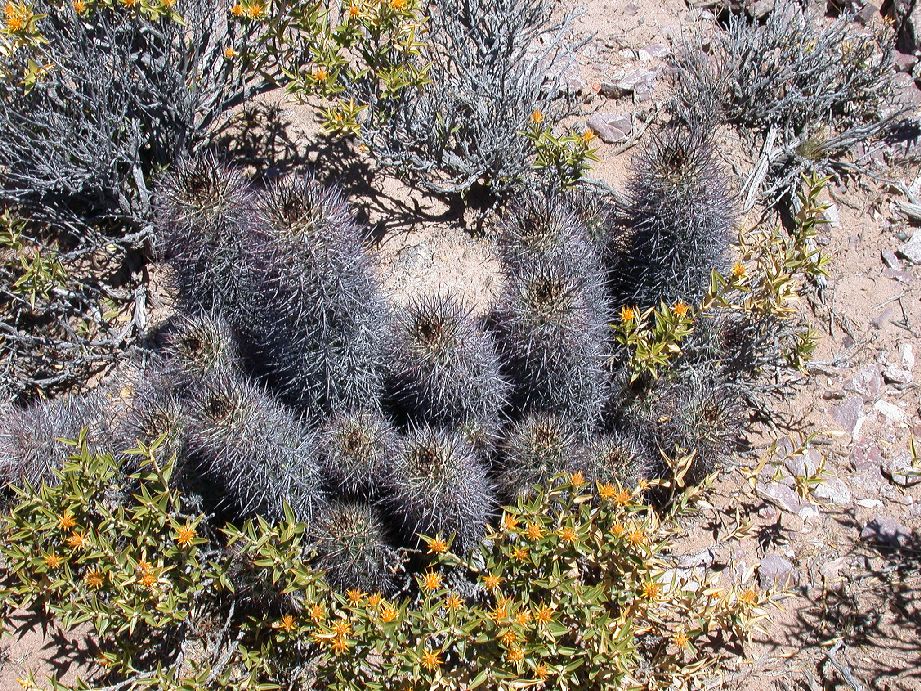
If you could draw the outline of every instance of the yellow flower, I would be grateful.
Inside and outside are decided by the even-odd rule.
[[[514,549],[512,555],[515,560],[519,561],[523,561],[527,560],[528,556],[528,549],[520,546]]]
[[[577,534],[573,527],[567,526],[560,530],[559,536],[564,542],[571,543],[575,542],[577,538]]]
[[[313,69],[311,75],[314,80],[318,82],[326,81],[328,74],[326,69],[318,66]]]
[[[407,0],[390,0],[390,5],[391,9],[398,11],[403,10],[407,4]]]
[[[511,646],[517,642],[518,638],[517,634],[513,630],[508,630],[500,634],[499,638],[500,642],[507,646]]]
[[[439,651],[426,650],[421,657],[420,661],[423,667],[428,671],[432,671],[439,667],[442,663]]]
[[[230,10],[231,14],[236,17],[240,17],[244,15],[245,10],[243,6],[239,3],[235,3]]]
[[[758,592],[754,588],[750,588],[745,591],[739,596],[739,601],[748,605],[753,605],[757,604],[758,598]]]
[[[351,631],[351,625],[347,620],[343,619],[339,619],[331,628],[337,637],[343,637],[348,635]]]
[[[746,277],[747,271],[745,265],[740,262],[736,262],[732,269],[733,276],[739,279]]]
[[[86,2],[83,0],[74,0],[72,4],[73,8],[77,14],[83,14],[86,10]]]
[[[596,136],[594,132],[590,129],[586,129],[581,136],[583,142],[587,144],[592,142]]]
[[[187,525],[179,529],[176,536],[176,540],[179,545],[184,546],[189,545],[197,535],[196,528]]]
[[[486,589],[491,591],[497,589],[503,579],[500,576],[492,574],[488,574],[483,577],[483,582]]]
[[[250,4],[247,10],[248,16],[253,19],[259,18],[263,15],[264,11],[264,5],[260,2],[254,2]]]
[[[623,536],[626,531],[623,525],[619,523],[617,523],[611,527],[611,532],[613,536],[619,538]]]
[[[349,589],[346,593],[347,598],[352,605],[356,605],[360,603],[364,598],[364,593],[357,589]]]
[[[90,587],[94,589],[98,589],[102,587],[104,583],[104,577],[102,573],[96,569],[87,573],[84,578],[84,582]]]
[[[621,506],[629,504],[632,498],[632,494],[625,489],[621,489],[617,494],[615,498],[615,503]]]
[[[502,519],[502,525],[505,530],[509,532],[515,531],[518,527],[518,519],[511,514],[505,513]]]
[[[375,609],[380,605],[383,600],[381,593],[377,592],[368,597],[367,604],[370,608]]]
[[[624,323],[632,322],[635,318],[635,312],[633,308],[625,306],[622,306],[620,312],[621,321]]]
[[[149,590],[153,590],[157,583],[157,578],[155,574],[148,571],[141,576],[140,583]]]
[[[431,554],[442,554],[448,551],[448,547],[447,542],[439,537],[437,537],[430,542],[428,552]]]
[[[428,592],[432,592],[440,588],[442,583],[442,578],[440,574],[430,570],[424,576],[421,583],[421,587]]]
[[[392,605],[388,604],[381,609],[380,618],[382,622],[386,624],[395,621],[397,617],[398,613],[396,609]]]
[[[349,8],[349,12],[348,13],[350,18],[354,18],[358,16],[360,11],[358,6],[356,4],[352,4]]]
[[[347,639],[341,637],[337,637],[333,639],[331,644],[331,648],[336,655],[339,655],[347,651]]]
[[[75,550],[80,548],[85,544],[85,540],[82,534],[78,531],[74,531],[66,540],[67,544],[70,548]]]
[[[524,660],[524,653],[519,647],[515,646],[509,648],[506,654],[506,658],[509,662],[514,663],[520,662]]]
[[[526,533],[527,537],[531,540],[539,540],[543,535],[543,531],[542,527],[538,524],[534,523],[529,523],[526,529]]]
[[[520,626],[524,626],[531,622],[531,616],[530,611],[524,610],[516,614],[515,620]]]
[[[538,607],[534,613],[534,618],[540,623],[545,624],[550,622],[553,617],[553,610],[545,604],[543,604]]]
[[[451,593],[446,599],[445,604],[446,609],[450,611],[457,611],[463,606],[463,602],[461,598],[455,593]]]
[[[672,310],[675,315],[679,317],[684,317],[688,312],[690,308],[687,304],[682,301],[677,301],[673,307]]]
[[[630,532],[628,536],[628,540],[632,546],[640,546],[645,544],[647,538],[645,534],[642,530],[637,529]]]
[[[325,609],[322,604],[313,604],[310,609],[310,614],[311,618],[314,622],[318,622],[325,618]]]
[[[549,669],[545,664],[541,663],[534,668],[534,677],[542,681],[546,679],[549,675]]]
[[[63,562],[61,558],[53,552],[48,554],[44,558],[44,562],[46,566],[50,569],[56,569],[60,567]]]
[[[228,46],[224,48],[223,54],[225,58],[229,60],[235,58],[238,54],[236,50],[232,46]]]
[[[602,483],[598,483],[598,492],[600,497],[604,500],[608,501],[612,499],[616,496],[617,491],[614,485],[610,484]]]
[[[73,517],[70,511],[66,511],[59,517],[58,526],[63,530],[70,530],[76,526],[76,521]]]
[[[686,633],[683,629],[678,629],[673,637],[673,641],[677,647],[681,648],[685,648],[690,642],[689,638]]]
[[[570,484],[577,490],[586,484],[586,482],[583,473],[578,471],[571,475]]]
[[[535,109],[531,115],[531,122],[534,124],[541,124],[544,119],[544,115],[539,109]]]
[[[290,614],[284,614],[280,620],[273,625],[274,628],[282,630],[288,633],[292,632],[296,628],[296,624],[294,616]]]
[[[643,587],[643,596],[649,600],[654,600],[658,598],[661,592],[661,584],[651,581],[647,581]]]

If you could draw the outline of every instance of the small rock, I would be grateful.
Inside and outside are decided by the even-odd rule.
[[[883,370],[883,377],[887,383],[902,385],[907,385],[912,383],[913,379],[913,375],[911,371],[906,369],[890,365]]]
[[[917,87],[914,79],[911,74],[902,73],[898,73],[893,76],[892,83],[895,94],[895,101],[906,106],[916,106],[921,105],[921,91]]]
[[[894,65],[897,71],[911,74],[915,66],[918,62],[918,57],[912,54],[899,52],[894,53]]]
[[[921,231],[915,231],[907,242],[899,249],[898,254],[914,264],[921,264]]]
[[[659,59],[667,57],[672,53],[668,45],[657,43],[645,45],[644,49],[651,57]]]
[[[825,221],[831,228],[840,228],[840,215],[837,204],[833,203],[829,203],[826,209],[821,213]]]
[[[871,509],[877,508],[881,508],[883,504],[880,500],[871,498],[856,500],[856,504],[864,508]]]
[[[875,18],[880,16],[880,8],[870,3],[866,3],[853,18],[855,22],[863,26],[868,26]]]
[[[778,554],[768,554],[759,562],[758,572],[760,585],[763,590],[772,589],[783,589],[792,585],[795,579],[795,569],[793,564],[786,558]]]
[[[906,488],[921,484],[921,470],[912,466],[912,460],[910,456],[907,452],[902,452],[890,461],[884,472],[885,476],[894,484]]]
[[[775,482],[757,485],[757,492],[760,497],[770,502],[782,510],[792,513],[798,514],[806,505],[795,491],[790,486]]]
[[[808,449],[807,451],[794,456],[790,456],[784,459],[783,464],[793,476],[797,476],[814,475],[821,460],[821,455],[814,449]]]
[[[913,351],[913,347],[911,343],[903,343],[899,349],[902,364],[904,368],[910,371],[914,369],[915,359]]]
[[[587,126],[607,144],[623,142],[630,136],[633,128],[631,116],[611,113],[595,113],[587,119]]]
[[[836,478],[829,480],[820,482],[813,490],[813,496],[823,501],[838,505],[846,505],[850,503],[852,497],[850,489],[841,479]]]
[[[878,365],[874,364],[868,364],[859,369],[850,382],[848,388],[857,393],[861,394],[865,401],[873,401],[878,397],[882,389],[883,383]]]
[[[651,92],[654,88],[656,77],[655,71],[644,69],[635,69],[629,71],[622,77],[611,83],[610,94],[605,92],[605,82],[602,82],[602,93],[607,96],[609,95],[617,97],[633,94]]]
[[[840,557],[840,558],[824,562],[819,569],[820,572],[826,582],[833,582],[839,579],[841,570],[848,564],[844,557]]]
[[[904,411],[896,405],[886,401],[880,400],[875,403],[874,409],[884,416],[889,422],[896,423],[902,422],[906,419],[906,415]]]
[[[857,397],[850,397],[834,410],[833,417],[839,425],[855,439],[859,437],[861,429],[866,418],[863,409],[863,403],[861,399]]]
[[[866,525],[862,530],[860,536],[864,540],[872,540],[885,545],[893,547],[901,547],[906,545],[911,541],[912,537],[911,532],[904,526],[895,519],[889,516],[877,516]]]
[[[747,13],[754,19],[763,19],[774,10],[774,0],[746,0],[744,6]]]
[[[889,268],[897,271],[902,269],[901,264],[897,257],[895,253],[890,250],[886,250],[881,253],[882,259],[885,265]]]
[[[897,311],[895,306],[889,305],[884,310],[871,320],[872,325],[877,329],[881,330],[897,316]],[[886,269],[884,273],[892,270]]]

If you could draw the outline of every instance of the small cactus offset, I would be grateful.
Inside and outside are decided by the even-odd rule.
[[[390,422],[378,412],[360,411],[336,414],[324,424],[320,434],[325,473],[333,485],[346,496],[373,497],[378,495],[389,473],[398,444],[398,437]]]
[[[316,438],[292,412],[277,402],[260,387],[232,374],[224,373],[201,382],[188,404],[187,445],[190,458],[199,464],[203,473],[217,482],[244,514],[262,514],[275,521],[284,517],[283,506],[287,502],[298,520],[309,522],[314,513],[324,501]]]
[[[591,431],[599,420],[609,394],[609,379],[605,363],[610,351],[610,330],[606,316],[593,299],[600,291],[592,276],[580,278],[553,264],[538,264],[510,278],[493,312],[492,320],[503,360],[514,382],[514,404],[518,410],[544,409],[567,417],[584,430]]]
[[[251,280],[248,244],[254,224],[253,196],[249,183],[241,172],[223,165],[212,155],[183,158],[160,183],[155,195],[154,222],[160,250],[176,273],[180,301],[195,311],[218,312],[238,328],[249,329],[253,311],[250,302],[254,292]]]
[[[134,448],[141,444],[149,447],[159,440],[156,457],[163,461],[175,458],[179,461],[184,460],[184,433],[185,421],[181,401],[175,393],[172,377],[165,375],[162,363],[156,362],[148,365],[135,389],[134,396],[118,426],[115,434],[119,452]],[[183,465],[180,461],[177,465],[177,470],[182,471]]]
[[[180,313],[172,321],[164,335],[164,343],[162,351],[165,357],[165,366],[167,374],[181,387],[194,385],[197,381],[224,371],[235,372],[242,371],[242,363],[238,345],[232,330],[222,317],[202,314],[192,315]]]
[[[603,484],[616,485],[632,490],[643,480],[650,478],[652,463],[649,450],[634,437],[625,432],[615,431],[609,433],[596,435],[583,450],[578,465],[587,480]]]
[[[23,408],[9,404],[0,408],[0,487],[28,483],[34,487],[52,479],[54,470],[62,466],[71,453],[71,447],[61,440],[76,440],[85,428],[88,443],[94,446],[98,444],[104,446],[108,437],[105,421],[103,397],[95,393],[74,395],[57,400],[35,402]]]
[[[472,446],[460,432],[426,426],[410,429],[402,441],[387,486],[386,502],[393,517],[402,523],[401,528],[407,541],[419,542],[419,535],[434,535],[453,536],[453,548],[461,554],[476,548],[483,538],[489,520],[497,506],[486,468]]]
[[[363,501],[334,501],[319,511],[315,521],[310,524],[307,535],[310,548],[315,556],[314,565],[324,572],[329,583],[342,590],[355,589],[364,593],[379,593],[388,597],[398,590],[398,575],[402,562],[399,552],[388,543],[385,525],[375,507]]]
[[[256,339],[262,358],[260,365],[264,375],[282,397],[303,409],[329,412],[371,405],[380,396],[383,384],[383,345],[387,312],[368,256],[363,247],[363,236],[340,192],[307,177],[293,177],[271,185],[259,202],[264,229],[254,260],[262,284],[256,296],[264,325]]]
[[[708,288],[712,269],[725,270],[726,257],[736,217],[734,198],[728,187],[727,174],[718,164],[709,137],[699,131],[679,127],[663,133],[635,163],[635,170],[628,187],[627,230],[619,245],[619,258],[614,264],[611,276],[616,300],[621,304],[633,304],[643,308],[657,306],[662,300],[669,304],[683,300],[692,304],[700,301]]]
[[[544,412],[536,412],[528,415],[508,428],[500,447],[500,469],[497,476],[497,483],[504,497],[512,502],[520,496],[526,496],[538,485],[561,473],[576,470],[581,437],[562,416]]]
[[[477,448],[489,448],[499,430],[501,414],[509,392],[509,385],[500,372],[500,365],[492,336],[484,331],[463,304],[451,295],[416,298],[396,320],[393,351],[389,366],[395,399],[411,419],[462,428]]]

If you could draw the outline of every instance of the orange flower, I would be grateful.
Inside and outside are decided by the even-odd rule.
[[[179,529],[176,536],[177,543],[182,546],[187,546],[192,542],[197,535],[196,528],[187,525]]]
[[[392,605],[388,604],[381,609],[380,618],[382,622],[386,624],[395,621],[398,615],[397,611]]]
[[[142,559],[138,563],[136,568],[143,573],[147,573],[152,569],[152,565],[147,561]]]
[[[430,570],[424,576],[420,584],[423,589],[428,592],[432,592],[440,588],[442,583],[442,578],[440,574]]]
[[[677,647],[681,648],[685,648],[689,644],[690,640],[686,633],[683,629],[679,629],[673,636],[673,641]]]
[[[390,0],[390,6],[392,10],[398,11],[403,10],[407,5],[407,0]]]
[[[497,589],[503,579],[500,576],[492,574],[488,574],[483,577],[483,582],[486,589],[491,591]]]
[[[445,603],[445,607],[450,611],[457,611],[463,606],[463,602],[461,598],[455,593],[451,593],[446,599]]]
[[[612,499],[617,495],[617,491],[614,485],[610,484],[602,483],[598,483],[598,492],[600,497],[604,500],[608,501]]]
[[[514,663],[520,662],[524,660],[524,653],[519,647],[515,646],[509,648],[506,654],[506,658],[509,662]]]
[[[348,13],[350,18],[354,18],[358,16],[360,12],[359,7],[355,4],[350,5]]]
[[[168,9],[172,8],[175,4],[177,0],[161,0],[161,6]]]
[[[75,550],[80,548],[84,545],[85,541],[83,535],[77,531],[74,531],[66,540],[67,544],[70,548]]]
[[[318,622],[325,618],[325,607],[321,604],[313,604],[310,609],[310,614],[311,618],[314,622]]]
[[[594,132],[590,129],[586,129],[581,136],[583,142],[587,144],[592,142],[596,136]]]
[[[74,0],[72,4],[75,11],[78,15],[82,15],[86,10],[86,4],[84,0]]]
[[[739,279],[746,277],[747,271],[745,265],[740,262],[736,262],[732,269],[733,276]]]
[[[337,637],[344,637],[348,635],[351,631],[351,625],[346,619],[340,619],[335,622],[331,628]]]
[[[757,604],[758,598],[758,592],[754,588],[750,588],[745,591],[739,596],[739,601],[748,605],[753,605]]]
[[[262,16],[264,12],[264,5],[260,2],[254,2],[248,6],[247,12],[248,16],[253,19],[256,19]]]
[[[535,109],[531,115],[531,122],[534,124],[541,124],[544,119],[544,115],[539,109]]]
[[[347,651],[347,639],[339,637],[333,639],[331,644],[331,648],[336,655],[339,655]]]
[[[286,614],[281,617],[281,619],[273,625],[273,628],[279,629],[288,633],[292,632],[296,628],[296,624],[294,616],[290,614]]]
[[[508,605],[508,600],[503,599],[497,603],[490,615],[493,620],[497,623],[507,620],[509,616]]]
[[[542,681],[546,679],[549,675],[549,668],[544,664],[542,663],[537,665],[534,669],[534,677]]]
[[[235,3],[230,10],[231,14],[236,17],[240,17],[244,15],[245,10],[243,6],[239,3]]]
[[[122,4],[127,8],[131,8],[136,6],[138,1],[139,0],[121,0]]]
[[[632,322],[635,318],[635,312],[633,308],[625,306],[622,306],[620,312],[621,321],[624,323]]]
[[[318,82],[326,81],[328,74],[326,69],[318,66],[312,70],[311,75],[314,80]]]
[[[431,554],[441,554],[447,552],[448,548],[447,542],[439,537],[437,537],[429,543],[429,547],[428,552]]]
[[[643,587],[643,596],[649,600],[654,600],[658,598],[661,592],[661,584],[651,581],[647,581]]]
[[[520,546],[514,549],[512,555],[515,560],[524,562],[528,557],[528,549]]]
[[[617,494],[615,498],[615,503],[622,506],[627,504],[631,501],[632,497],[631,493],[625,489],[621,489]]]
[[[586,484],[585,480],[584,475],[581,471],[576,471],[571,475],[570,480],[570,484],[577,490]]]
[[[567,526],[560,530],[559,536],[564,542],[571,543],[575,542],[577,538],[577,534],[573,527]]]
[[[553,617],[553,610],[545,604],[541,604],[534,613],[534,618],[540,623],[545,624],[550,622]]]
[[[526,530],[526,534],[528,538],[532,540],[536,540],[540,539],[543,535],[543,531],[542,527],[538,524],[534,523],[529,523]]]
[[[140,579],[140,583],[149,590],[153,590],[157,583],[157,578],[155,574],[148,571],[143,574]]]
[[[681,301],[675,303],[672,309],[673,313],[678,317],[682,317],[686,316],[690,308],[687,304]]]
[[[232,46],[228,46],[224,48],[223,54],[226,59],[230,60],[238,56],[237,52]]]
[[[517,616],[515,618],[517,625],[524,626],[531,622],[531,616],[530,611],[524,610],[515,615]]]
[[[517,518],[510,514],[504,513],[502,520],[502,525],[505,530],[509,532],[515,531],[518,527],[519,523]]]
[[[499,638],[500,642],[507,646],[510,646],[514,644],[518,641],[518,637],[516,633],[512,630],[508,630],[500,634]]]
[[[56,569],[60,567],[63,562],[61,558],[53,552],[48,554],[44,558],[44,562],[46,566],[50,569]]]
[[[381,593],[377,592],[368,597],[367,604],[370,608],[375,609],[380,605],[383,600]]]
[[[626,531],[623,525],[619,523],[612,525],[611,532],[613,536],[619,538],[623,536]]]
[[[637,529],[630,532],[628,536],[628,540],[632,546],[640,546],[645,544],[647,537],[645,533],[641,530]]]
[[[73,517],[71,512],[68,510],[63,513],[59,518],[58,525],[63,530],[68,530],[74,528],[76,525],[76,521]]]
[[[96,569],[87,573],[84,578],[84,582],[90,587],[94,589],[98,589],[102,587],[104,583],[104,577],[102,573]]]
[[[29,18],[31,18],[29,10],[23,5],[18,6],[10,2],[6,2],[4,9],[4,17],[7,30],[12,33],[18,32],[24,29]]]
[[[420,661],[423,667],[430,672],[438,668],[443,663],[439,651],[426,650],[421,657]]]
[[[360,603],[364,598],[364,593],[357,589],[349,589],[346,593],[347,598],[352,605],[356,605]]]

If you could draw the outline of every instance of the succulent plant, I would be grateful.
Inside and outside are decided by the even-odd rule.
[[[453,296],[442,295],[415,298],[395,321],[392,353],[388,365],[394,397],[411,420],[462,428],[477,448],[489,448],[499,430],[502,411],[509,393],[509,385],[500,372],[500,365],[492,336],[483,331],[468,309]]]
[[[420,535],[453,535],[455,552],[464,553],[474,548],[480,543],[496,504],[487,470],[470,443],[457,431],[425,425],[411,428],[402,440],[387,485],[385,500],[391,515],[399,518],[404,538],[416,544]]]
[[[155,194],[154,221],[160,251],[176,272],[180,301],[195,311],[220,314],[236,327],[249,330],[255,314],[250,301],[255,289],[252,278],[249,244],[255,220],[252,191],[244,175],[239,171],[221,164],[213,155],[182,158],[170,173],[161,180]]]
[[[230,327],[222,317],[205,315],[200,313],[194,315],[179,313],[173,318],[164,334],[162,353],[165,359],[164,365],[167,373],[179,387],[193,386],[202,379],[223,371],[242,372],[243,366],[236,338]]]
[[[536,485],[546,482],[557,474],[579,470],[578,459],[581,436],[563,416],[545,412],[533,412],[510,426],[507,430],[499,449],[499,469],[496,477],[498,486],[506,499],[513,501],[518,497],[528,495]]]
[[[135,448],[139,443],[149,446],[161,439],[156,455],[162,459],[177,457],[177,469],[182,469],[184,456],[184,431],[185,423],[181,401],[174,391],[172,376],[164,375],[162,362],[155,362],[146,367],[136,387],[132,399],[119,423],[115,434],[119,451]]]
[[[73,395],[55,400],[35,402],[24,407],[7,404],[0,408],[0,486],[29,484],[36,488],[41,482],[52,480],[52,469],[62,466],[71,453],[71,447],[60,440],[76,440],[86,428],[87,440],[91,447],[107,445],[109,432],[105,422],[104,401],[98,393],[80,395]]]
[[[388,544],[385,524],[374,507],[364,501],[334,501],[319,511],[316,518],[309,526],[308,535],[310,546],[315,555],[314,565],[325,572],[326,578],[333,586],[344,590],[354,588],[366,593],[380,593],[386,596],[395,593],[398,587],[397,573],[401,570],[402,560],[398,551]]]
[[[373,497],[378,495],[389,474],[398,442],[398,437],[390,422],[378,412],[362,411],[340,413],[331,417],[324,425],[320,434],[325,473],[332,483],[344,494],[352,496]]]
[[[709,136],[700,129],[678,127],[662,133],[635,162],[635,169],[628,187],[627,234],[623,241],[621,254],[612,271],[613,290],[617,302],[645,307],[656,306],[663,300],[669,304],[682,300],[692,304],[699,301],[708,287],[712,269],[725,270],[726,255],[736,217],[735,200],[729,189],[727,173],[718,165]]]
[[[633,490],[641,480],[649,478],[651,471],[650,451],[632,435],[618,430],[595,436],[581,452],[578,466],[588,481],[618,485]]]
[[[304,410],[329,412],[372,405],[383,389],[383,349],[387,312],[368,256],[363,247],[363,236],[340,192],[305,176],[284,179],[270,186],[259,202],[263,226],[253,261],[262,284],[255,297],[264,322],[256,338],[261,373],[284,399]]]
[[[510,277],[491,316],[492,323],[503,359],[514,382],[514,404],[518,410],[544,409],[566,417],[584,430],[591,431],[598,422],[609,394],[609,378],[605,364],[610,350],[610,330],[606,313],[593,299],[600,291],[593,277],[579,278],[554,263],[541,263]]]
[[[221,373],[201,382],[188,403],[186,438],[190,458],[196,461],[205,475],[213,479],[244,514],[260,514],[274,520],[284,518],[283,506],[287,501],[298,520],[308,522],[324,500],[316,437],[294,413],[276,401],[259,386],[233,374]]]

